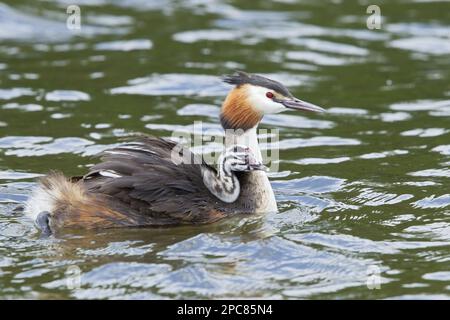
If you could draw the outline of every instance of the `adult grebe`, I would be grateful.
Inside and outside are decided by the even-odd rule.
[[[323,112],[322,108],[295,98],[281,83],[258,75],[238,72],[223,78],[224,82],[235,85],[226,98],[221,109],[220,120],[225,132],[225,151],[219,158],[217,169],[203,162],[202,157],[194,154],[171,141],[153,137],[139,137],[135,142],[129,142],[101,153],[102,162],[92,167],[85,176],[68,179],[59,173],[52,173],[42,178],[25,206],[25,213],[31,217],[42,232],[48,234],[66,228],[97,228],[158,226],[182,224],[199,224],[210,223],[235,213],[256,213],[278,211],[275,197],[262,163],[262,157],[257,138],[257,127],[264,114],[278,113],[290,109]]]

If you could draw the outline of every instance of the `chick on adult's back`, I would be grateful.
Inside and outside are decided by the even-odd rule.
[[[219,158],[217,168],[206,164],[201,157],[171,141],[159,138],[143,136],[102,153],[100,163],[92,167],[86,175],[69,179],[58,173],[52,173],[41,179],[27,203],[25,211],[43,232],[50,233],[67,228],[97,228],[158,226],[182,224],[199,224],[210,223],[236,213],[268,212],[277,210],[274,194],[262,163],[262,158],[257,139],[257,126],[265,114],[276,113],[291,109],[321,112],[322,108],[297,99],[280,83],[261,76],[239,72],[234,75],[224,77],[224,81],[234,85],[222,106],[220,120],[226,135],[225,150]]]

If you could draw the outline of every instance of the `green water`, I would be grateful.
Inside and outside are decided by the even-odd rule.
[[[77,32],[66,29],[66,8],[73,1],[8,1],[0,4],[0,298],[94,298],[141,299],[164,298],[332,298],[450,298],[450,2],[438,1],[378,1],[383,18],[380,30],[368,30],[366,9],[369,1],[221,1],[217,0],[159,1],[80,1],[82,29]],[[216,77],[237,69],[268,75],[285,83],[296,96],[324,107],[329,111],[322,115],[289,113],[269,116],[261,127],[280,129],[280,171],[269,173],[281,212],[262,216],[232,218],[209,226],[160,229],[118,230],[73,233],[56,238],[43,239],[20,209],[35,184],[34,179],[54,168],[70,175],[81,174],[97,160],[91,157],[128,133],[137,131],[169,138],[175,128],[188,130],[195,120],[211,128],[220,128],[216,112],[228,89]],[[67,270],[75,266],[81,270],[81,287],[71,291],[67,285]],[[369,289],[366,282],[379,279],[380,289]]]

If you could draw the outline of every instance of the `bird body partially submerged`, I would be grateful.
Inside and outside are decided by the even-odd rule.
[[[195,154],[171,141],[158,138],[142,136],[133,141],[105,151],[101,155],[102,162],[93,166],[86,175],[69,179],[58,173],[52,173],[41,179],[26,205],[25,211],[37,224],[41,230],[53,232],[64,229],[162,226],[184,224],[200,224],[211,223],[228,216],[240,213],[259,213],[276,211],[277,207],[273,191],[263,165],[257,138],[256,128],[265,113],[279,112],[288,103],[297,104],[298,108],[313,111],[320,111],[318,107],[303,102],[295,98],[279,83],[260,76],[238,73],[237,75],[226,77],[223,81],[237,85],[230,93],[222,106],[221,121],[226,133],[226,150],[219,159],[217,168],[204,163],[201,156]]]

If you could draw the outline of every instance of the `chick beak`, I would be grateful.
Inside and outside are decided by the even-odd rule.
[[[268,167],[267,167],[262,163],[258,161],[252,156],[248,156],[247,160],[248,166],[249,171],[259,170],[264,171],[268,171]]]
[[[311,103],[303,101],[299,99],[295,98],[288,98],[280,101],[286,108],[305,111],[314,112],[318,112],[320,113],[325,112],[325,109]]]

